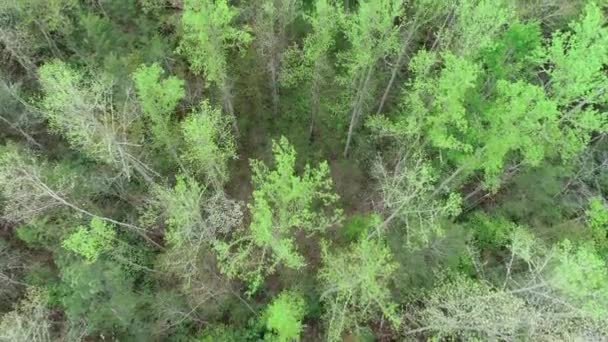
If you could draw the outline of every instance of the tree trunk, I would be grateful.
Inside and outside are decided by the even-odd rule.
[[[348,155],[349,147],[352,139],[352,135],[360,113],[364,98],[364,93],[369,83],[373,69],[373,66],[369,66],[365,77],[362,82],[362,83],[357,92],[357,99],[353,107],[353,110],[351,115],[351,119],[348,132],[346,145],[343,154],[345,159]]]
[[[409,43],[415,31],[416,26],[411,29],[408,33],[407,37],[404,42],[404,46],[401,51],[391,73],[391,76],[383,94],[380,103],[376,112],[376,116],[381,113],[387,98],[391,90],[395,80],[398,72],[408,51]]]

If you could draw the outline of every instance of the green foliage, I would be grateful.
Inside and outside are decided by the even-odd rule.
[[[192,70],[195,74],[204,71],[206,78],[211,82],[222,85],[227,81],[227,54],[232,47],[241,47],[250,42],[251,38],[247,30],[242,30],[232,26],[238,14],[237,9],[229,5],[227,0],[186,0],[184,5],[185,9],[182,16],[182,26],[184,33],[178,52],[182,54],[189,60]]]
[[[570,23],[570,32],[556,32],[551,39],[551,43],[547,50],[547,60],[554,65],[550,70],[551,80],[551,90],[555,98],[561,106],[570,104],[576,101],[584,101],[590,104],[600,102],[605,99],[603,87],[607,84],[608,78],[603,71],[604,66],[608,63],[608,30],[604,25],[606,20],[601,9],[594,2],[590,2],[585,8],[580,20]]]
[[[149,66],[142,65],[138,68],[133,77],[139,100],[144,114],[151,122],[151,132],[154,137],[155,143],[161,146],[170,147],[174,144],[174,140],[172,136],[172,128],[170,123],[171,115],[179,101],[185,96],[184,85],[183,81],[173,75],[161,81],[162,69],[158,64],[153,64]]]
[[[503,79],[512,80],[523,77],[530,76],[533,72],[532,68],[536,67],[539,61],[536,55],[540,54],[541,45],[542,39],[540,26],[536,23],[520,23],[516,22],[509,26],[509,28],[501,35],[497,41],[485,50],[481,52],[481,58],[488,69],[490,75],[498,79]]]
[[[127,137],[130,126],[137,117],[137,112],[129,101],[125,102],[121,108],[115,108],[112,102],[112,82],[104,74],[91,80],[83,73],[72,68],[63,62],[53,61],[42,66],[39,71],[40,82],[45,95],[40,103],[42,113],[48,120],[52,130],[63,135],[74,149],[81,151],[92,159],[101,161],[109,164],[128,176],[132,168],[139,166],[136,158],[128,152],[129,143]]]
[[[290,292],[282,292],[272,301],[266,309],[264,315],[267,329],[273,334],[264,339],[271,341],[286,342],[299,340],[302,329],[302,321],[306,313],[306,309],[304,300],[299,294]]]
[[[342,333],[358,329],[360,324],[380,315],[386,318],[395,329],[400,325],[401,319],[397,311],[397,306],[392,300],[389,286],[397,266],[393,261],[390,251],[384,242],[374,238],[362,238],[347,249],[330,252],[327,244],[322,244],[322,254],[323,264],[318,274],[319,280],[322,286],[321,299],[325,308],[325,314],[327,325],[327,341],[340,341]]]
[[[18,341],[49,342],[55,340],[52,330],[52,323],[49,318],[50,310],[47,305],[48,294],[42,288],[28,287],[26,296],[18,305],[15,310],[8,313],[0,317],[0,339],[4,341]]]
[[[91,220],[89,228],[82,226],[77,227],[75,232],[69,235],[62,243],[63,247],[71,251],[84,257],[87,262],[91,263],[96,261],[101,254],[110,250],[114,241],[116,238],[116,233],[113,227],[97,217],[95,217]]]
[[[403,16],[403,9],[401,1],[395,0],[385,0],[375,1],[365,0],[359,2],[357,11],[351,15],[346,17],[344,32],[349,43],[351,45],[349,51],[341,56],[345,65],[350,82],[356,80],[357,75],[363,77],[359,73],[373,66],[381,57],[397,50],[399,46],[398,26],[394,26],[394,19]]]
[[[236,158],[236,142],[231,130],[232,118],[228,116],[223,115],[220,109],[213,107],[206,101],[201,104],[199,109],[187,117],[182,123],[182,131],[185,142],[185,150],[182,158],[189,162],[196,173],[200,173],[206,177],[207,181],[217,189],[221,189],[224,183],[229,179],[228,164],[229,160]]]
[[[143,316],[137,313],[146,298],[134,292],[133,279],[127,276],[120,266],[100,258],[95,262],[75,262],[61,266],[62,289],[63,293],[62,304],[69,321],[77,325],[85,319],[86,323],[84,330],[86,334],[92,334],[97,332],[106,333],[124,334],[132,337],[142,333],[138,320]]]
[[[604,258],[597,254],[594,248],[589,246],[581,246],[575,247],[570,241],[565,240],[558,246],[557,255],[559,263],[553,271],[552,278],[552,285],[574,303],[587,315],[595,319],[604,319],[608,318],[608,269]]]
[[[521,82],[511,83],[500,80],[497,85],[497,100],[492,105],[491,109],[484,113],[484,123],[488,128],[483,133],[488,134],[481,137],[480,141],[484,142],[483,152],[479,158],[490,185],[496,186],[499,181],[497,178],[501,173],[509,155],[515,153],[520,154],[524,164],[538,166],[550,152],[552,147],[547,143],[560,141],[560,134],[558,123],[559,113],[554,102],[546,98],[542,88]]]
[[[248,282],[250,292],[254,292],[260,286],[265,274],[272,274],[278,265],[298,269],[306,264],[303,256],[297,251],[295,243],[295,232],[300,231],[308,233],[321,232],[341,219],[341,211],[333,207],[339,197],[332,190],[332,184],[327,163],[323,162],[316,169],[306,165],[301,176],[297,175],[295,169],[296,151],[283,136],[279,141],[273,143],[273,149],[275,169],[269,169],[262,161],[252,160],[251,165],[253,173],[252,180],[255,189],[253,193],[253,203],[248,205],[251,215],[251,223],[248,230],[240,232],[233,243],[220,242],[216,246],[223,271],[231,277],[238,277]]]
[[[347,241],[355,241],[361,238],[366,238],[366,235],[381,224],[381,219],[375,212],[370,214],[356,214],[351,216],[345,221],[344,226],[340,231],[343,235]]]
[[[600,197],[594,197],[590,199],[588,207],[585,213],[587,219],[587,223],[593,234],[594,239],[597,244],[598,249],[605,250],[608,246],[608,209],[603,201]]]
[[[598,230],[599,231],[608,229],[608,209],[600,197],[592,197],[589,202],[589,206],[586,212],[586,214],[589,226],[594,230]]]
[[[471,218],[467,225],[472,230],[477,243],[480,248],[499,248],[505,246],[509,241],[510,234],[516,226],[507,219],[503,217],[493,217],[483,213],[478,213],[471,217]]]
[[[464,1],[459,1],[454,5],[453,22],[451,27],[443,29],[440,33],[440,37],[445,35],[450,49],[459,56],[474,56],[482,50],[494,44],[495,38],[515,16],[514,9],[511,1],[498,0],[466,0]]]
[[[608,51],[607,0],[352,0],[274,0],[252,1],[210,0],[7,0],[0,3],[0,340],[15,341],[165,341],[431,340],[570,341],[603,340],[608,334],[608,226],[606,157],[608,149]]]
[[[586,7],[580,20],[570,24],[571,32],[558,32],[554,34],[546,52],[547,62],[553,66],[548,72],[552,78],[548,87],[552,97],[563,111],[563,115],[560,121],[567,124],[561,125],[564,132],[560,146],[562,154],[568,157],[580,151],[588,142],[593,132],[598,131],[606,131],[608,123],[605,116],[593,105],[599,105],[606,102],[607,96],[608,76],[603,72],[608,61],[608,30],[605,26],[606,20],[601,10],[594,2],[590,2]]]
[[[302,51],[292,50],[286,52],[284,59],[287,65],[281,74],[281,84],[288,87],[294,87],[304,80],[310,82],[314,92],[326,76],[325,74],[331,69],[331,65],[328,59],[332,48],[335,44],[335,38],[338,33],[344,15],[342,9],[330,0],[317,0],[314,4],[314,12],[310,15],[306,15],[305,18],[312,28],[312,32],[306,36],[302,49]]]

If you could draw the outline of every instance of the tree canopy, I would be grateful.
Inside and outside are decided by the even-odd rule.
[[[608,332],[608,0],[103,0],[0,0],[0,341],[230,341],[601,341]]]

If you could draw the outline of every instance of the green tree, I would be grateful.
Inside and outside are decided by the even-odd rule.
[[[4,341],[18,341],[49,342],[55,340],[56,336],[53,335],[52,323],[49,318],[51,311],[48,305],[48,294],[42,288],[29,287],[25,298],[20,301],[14,310],[5,314],[0,317],[0,339]]]
[[[321,232],[341,219],[341,211],[333,207],[339,197],[333,193],[331,180],[327,163],[323,162],[316,169],[306,165],[301,176],[297,175],[295,169],[296,152],[283,136],[279,141],[273,143],[273,149],[275,169],[269,169],[263,162],[256,160],[251,161],[254,188],[253,201],[248,207],[251,215],[251,223],[248,230],[235,232],[234,242],[217,242],[216,247],[219,254],[220,265],[224,273],[231,277],[237,277],[248,282],[250,294],[255,292],[261,285],[265,275],[273,273],[279,265],[297,270],[306,264],[305,259],[297,250],[295,243],[295,235],[299,230],[308,233]]]
[[[234,25],[235,19],[238,15],[238,10],[234,7],[229,5],[227,0],[187,0],[184,4],[184,10],[181,23],[184,33],[178,51],[186,57],[190,63],[192,71],[196,74],[203,71],[207,80],[219,88],[223,102],[224,110],[230,115],[234,117],[234,113],[231,88],[228,69],[228,54],[232,48],[242,48],[252,40],[247,29],[240,29]]]
[[[310,106],[310,121],[309,136],[312,136],[316,121],[319,119],[321,108],[321,96],[327,84],[331,82],[328,76],[332,74],[331,49],[335,47],[337,35],[344,15],[342,9],[332,0],[317,0],[314,4],[314,12],[304,17],[312,27],[312,32],[305,37],[302,50],[292,49],[286,51],[284,57],[286,65],[281,75],[281,85],[288,87],[303,86],[309,88]]]
[[[446,198],[437,198],[435,192],[438,173],[424,157],[419,154],[413,154],[406,157],[402,157],[391,167],[381,160],[377,160],[372,169],[372,174],[378,182],[378,186],[383,198],[383,204],[386,218],[377,228],[379,234],[383,234],[389,226],[396,226],[404,229],[406,245],[410,249],[414,250],[426,247],[433,239],[444,236],[443,220],[457,216],[461,211],[461,199],[458,194],[452,193]]]
[[[84,334],[90,335],[97,334],[111,334],[117,336],[123,336],[128,339],[144,338],[150,334],[143,323],[143,317],[140,313],[147,298],[135,292],[134,278],[118,264],[104,258],[100,258],[93,263],[82,261],[69,262],[59,259],[61,272],[61,289],[62,293],[61,302],[68,320],[69,324],[80,327]]]
[[[302,321],[306,313],[306,308],[304,299],[299,294],[285,291],[279,294],[267,307],[264,314],[267,329],[273,334],[268,337],[264,337],[269,341],[287,342],[292,341],[299,341],[302,330]]]
[[[397,267],[393,260],[389,249],[384,242],[379,239],[369,238],[361,238],[347,249],[330,252],[327,244],[322,244],[322,256],[323,264],[318,274],[322,287],[321,300],[325,308],[325,318],[327,326],[327,341],[341,341],[342,333],[358,329],[360,324],[382,317],[386,318],[394,328],[398,328],[401,323],[401,319],[391,295],[389,285],[393,278],[393,274]]]
[[[551,99],[555,101],[561,113],[559,120],[563,138],[559,145],[564,155],[571,156],[581,151],[583,147],[587,145],[593,132],[601,131],[605,132],[608,128],[608,122],[600,106],[608,101],[608,77],[603,70],[608,63],[608,29],[605,25],[606,19],[602,11],[594,2],[590,2],[585,8],[580,20],[570,23],[571,31],[567,32],[558,31],[553,36],[546,52],[546,60],[552,67],[547,71],[551,79],[544,85]]]
[[[171,115],[180,100],[185,96],[184,85],[183,81],[174,76],[161,80],[161,76],[163,72],[162,68],[157,64],[153,64],[148,66],[142,65],[134,72],[133,78],[141,107],[144,115],[150,121],[151,127],[150,127],[154,143],[160,147],[170,149],[175,145],[175,140],[171,123]]]
[[[592,197],[589,201],[588,207],[585,213],[588,227],[591,229],[594,240],[599,250],[606,251],[608,248],[608,209],[601,197]]]
[[[346,18],[345,34],[350,46],[349,50],[341,55],[343,66],[346,71],[341,83],[348,88],[352,111],[350,117],[350,121],[344,153],[347,157],[355,127],[366,108],[366,104],[374,93],[371,88],[372,78],[379,62],[382,58],[395,52],[400,49],[399,26],[394,26],[394,19],[403,17],[403,2],[396,0],[381,0],[377,1],[365,0],[359,2],[357,12]]]
[[[134,102],[127,97],[121,105],[117,106],[112,102],[113,96],[112,81],[102,74],[100,77],[90,78],[82,72],[75,70],[63,62],[56,61],[43,65],[39,71],[40,82],[45,95],[40,104],[42,113],[48,121],[52,130],[64,136],[72,147],[80,151],[95,160],[109,164],[122,174],[129,177],[133,169],[149,180],[151,170],[134,155],[131,147],[135,145],[128,140],[131,126],[138,118],[137,111],[134,107]]]
[[[236,159],[236,144],[234,136],[230,129],[230,123],[235,121],[230,117],[223,116],[220,110],[209,105],[205,100],[198,110],[190,114],[182,123],[182,132],[185,142],[183,158],[190,163],[195,172],[200,173],[205,176],[206,180],[217,190],[221,190],[224,184],[229,178],[228,162],[232,159]]]
[[[91,263],[96,261],[101,254],[110,250],[114,241],[116,238],[116,233],[112,226],[108,225],[107,223],[96,217],[91,220],[89,228],[82,226],[77,227],[75,231],[63,240],[62,244],[64,248],[82,256],[86,261]]]
[[[281,69],[281,63],[282,57],[288,45],[287,36],[287,31],[288,27],[300,14],[300,2],[296,0],[264,0],[256,2],[253,10],[254,14],[252,29],[255,36],[254,46],[269,77],[269,85],[273,107],[273,113],[277,116],[279,108],[279,84]]]
[[[497,37],[509,23],[515,20],[515,9],[512,2],[501,0],[497,1],[487,0],[461,0],[452,2],[453,9],[446,20],[447,25],[443,24],[438,33],[439,41],[434,44],[442,44],[444,49],[452,51],[456,55],[465,57],[470,56],[476,56],[482,50],[493,45]]]
[[[605,309],[608,296],[606,281],[608,274],[606,263],[593,247],[585,244],[576,246],[567,239],[549,248],[525,228],[517,226],[510,234],[510,259],[504,266],[505,278],[483,277],[477,281],[458,274],[443,277],[424,299],[424,308],[414,314],[422,327],[414,329],[408,333],[432,332],[456,338],[547,340],[577,340],[605,335],[608,316]]]

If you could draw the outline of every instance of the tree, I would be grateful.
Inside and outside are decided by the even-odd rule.
[[[457,167],[440,187],[461,173],[469,173],[475,170],[483,170],[487,187],[497,190],[506,164],[536,166],[547,157],[566,155],[573,149],[580,150],[581,144],[575,143],[581,139],[586,142],[590,133],[602,127],[596,119],[579,118],[578,125],[587,122],[585,129],[573,130],[563,125],[564,116],[569,114],[561,112],[557,101],[546,94],[543,88],[521,80],[515,81],[498,80],[491,95],[481,95],[481,105],[475,104],[475,93],[481,91],[477,85],[481,67],[467,59],[447,53],[442,55],[443,67],[437,76],[433,77],[433,67],[437,62],[436,55],[421,50],[416,56],[410,66],[416,77],[403,99],[402,108],[404,113],[394,125],[382,120],[372,121],[373,125],[379,126],[396,136],[404,136],[414,141],[421,139],[429,142],[447,156]]]
[[[182,123],[182,132],[185,142],[185,150],[183,154],[183,158],[188,161],[197,174],[199,171],[218,192],[229,178],[228,165],[228,160],[236,158],[236,144],[234,136],[230,130],[230,124],[235,119],[223,116],[220,110],[209,105],[205,100],[201,105],[199,109],[187,117]]]
[[[425,307],[419,315],[424,327],[410,332],[420,332],[428,330],[433,333],[438,333],[442,336],[456,336],[467,339],[483,338],[492,339],[520,339],[520,331],[525,331],[528,324],[533,325],[538,318],[537,313],[527,308],[524,300],[506,291],[497,291],[489,284],[483,281],[476,281],[457,274],[453,279],[439,281],[425,300]]]
[[[395,329],[400,325],[401,319],[397,311],[397,305],[392,301],[389,285],[397,266],[392,260],[391,254],[384,241],[376,238],[362,237],[347,249],[329,252],[329,244],[322,244],[322,256],[323,264],[317,275],[322,286],[321,299],[325,309],[325,318],[327,326],[327,341],[340,341],[342,333],[354,329],[358,329],[360,324],[381,317],[386,318]]]
[[[428,245],[433,239],[445,235],[441,220],[456,216],[460,213],[461,199],[458,194],[452,193],[445,199],[435,198],[434,192],[436,188],[437,172],[421,155],[412,152],[412,155],[400,157],[393,167],[387,165],[381,160],[377,160],[372,170],[374,176],[378,182],[378,186],[382,195],[382,204],[386,213],[386,217],[380,225],[378,234],[382,234],[389,225],[404,227],[406,245],[413,250],[419,249]]]
[[[3,218],[9,222],[27,222],[61,206],[61,201],[56,198],[63,198],[73,190],[75,185],[73,177],[59,168],[54,168],[38,161],[32,153],[13,144],[3,147],[0,153],[0,185],[3,196],[6,200],[4,204]],[[50,190],[49,178],[55,180],[55,190]]]
[[[274,298],[274,299],[265,310],[264,317],[267,329],[272,333],[271,337],[267,338],[268,341],[286,342],[299,340],[302,329],[302,321],[306,312],[305,301],[299,294],[291,292],[284,291]]]
[[[248,205],[252,222],[247,230],[235,232],[234,240],[230,242],[217,242],[216,247],[222,271],[231,277],[237,277],[248,282],[249,293],[255,292],[260,286],[266,274],[271,274],[280,266],[298,269],[306,264],[304,257],[297,251],[295,243],[295,234],[300,231],[310,234],[323,231],[341,219],[341,211],[333,207],[339,197],[332,192],[332,184],[327,163],[323,162],[316,169],[306,165],[300,177],[295,172],[296,153],[285,137],[272,143],[275,162],[275,169],[269,169],[262,161],[252,160],[251,164],[254,189],[252,203]]]
[[[178,51],[188,59],[194,74],[204,71],[207,81],[219,87],[223,102],[224,110],[233,117],[235,115],[232,102],[232,94],[228,71],[227,55],[232,48],[241,48],[250,42],[251,38],[247,29],[239,29],[233,24],[238,14],[238,10],[232,6],[225,0],[187,0],[184,4],[184,11],[182,17],[182,26],[184,33]],[[236,119],[234,123],[236,128]]]
[[[74,27],[73,23],[69,16],[78,9],[78,2],[74,0],[53,0],[41,2],[35,0],[11,1],[0,3],[0,41],[4,44],[5,50],[11,58],[15,60],[29,76],[34,76],[36,72],[36,64],[45,56],[50,56],[58,58],[62,55],[57,43],[70,34]]]
[[[135,277],[124,270],[120,264],[112,262],[106,258],[101,257],[92,263],[85,261],[72,261],[58,258],[61,275],[60,289],[63,293],[61,301],[67,320],[71,325],[80,326],[84,335],[102,334],[107,335],[123,336],[128,339],[145,338],[149,333],[143,322],[144,315],[139,314],[146,304],[147,297],[137,294],[135,284]]]
[[[583,147],[587,145],[593,132],[601,131],[605,132],[608,128],[608,122],[598,107],[608,99],[608,78],[603,71],[608,62],[608,28],[605,27],[606,19],[601,10],[594,2],[590,2],[585,8],[580,20],[570,23],[571,32],[558,32],[554,34],[546,52],[546,61],[553,66],[547,71],[551,79],[544,86],[549,95],[556,103],[561,113],[559,121],[563,136],[560,145],[563,154],[569,157],[581,151]]]
[[[401,1],[393,0],[370,1],[366,0],[360,2],[357,12],[346,18],[345,34],[350,45],[350,49],[341,56],[346,70],[346,74],[341,82],[349,89],[349,95],[352,109],[346,143],[344,151],[344,157],[348,156],[352,136],[359,119],[365,110],[365,104],[373,93],[370,85],[377,63],[385,56],[395,52],[399,49],[399,26],[394,26],[394,19],[403,17],[403,5]]]
[[[7,308],[11,307],[13,303],[20,295],[20,290],[25,283],[21,282],[20,279],[27,267],[25,263],[28,255],[10,245],[9,242],[4,239],[0,238],[0,312],[4,312]]]
[[[116,233],[112,226],[108,225],[107,223],[96,217],[94,217],[90,223],[90,228],[88,229],[82,226],[77,227],[75,231],[66,238],[64,239],[62,244],[64,248],[84,257],[86,261],[91,263],[96,261],[101,254],[111,249],[113,243],[116,238]]]
[[[608,297],[608,288],[605,281],[608,276],[605,262],[590,245],[574,246],[570,241],[565,240],[549,248],[523,227],[518,227],[510,233],[510,246],[511,256],[504,268],[505,276],[497,284],[487,277],[477,281],[458,274],[443,277],[429,293],[425,300],[423,309],[414,315],[420,320],[422,328],[412,330],[408,333],[433,332],[452,337],[492,339],[559,340],[593,339],[606,334],[607,313],[604,305]]]
[[[269,85],[273,107],[273,113],[278,115],[279,105],[279,81],[282,56],[287,46],[287,27],[299,16],[299,2],[295,0],[264,0],[257,3],[254,9],[254,23],[252,26],[256,39],[254,45],[260,58],[266,69],[269,75]]]
[[[175,144],[175,138],[173,132],[173,128],[170,122],[172,113],[180,100],[185,96],[184,85],[183,81],[173,75],[161,81],[161,76],[163,72],[162,68],[157,64],[153,64],[149,66],[142,65],[134,72],[133,78],[139,101],[144,115],[151,123],[151,132],[154,138],[154,144],[170,150]]]
[[[605,252],[608,247],[608,208],[601,197],[593,197],[589,200],[589,204],[585,214],[588,226],[592,231],[593,237],[598,249]]]
[[[7,199],[3,217],[10,222],[16,223],[29,221],[45,214],[50,216],[51,210],[61,208],[70,209],[77,214],[100,219],[104,221],[130,230],[138,234],[152,244],[158,247],[156,243],[145,235],[144,229],[135,225],[100,215],[75,204],[79,200],[84,202],[84,197],[76,196],[73,202],[69,196],[74,193],[76,182],[80,180],[71,169],[60,164],[50,165],[34,157],[31,152],[21,150],[14,145],[8,145],[0,155],[0,188]],[[86,183],[80,182],[80,190],[87,190]]]
[[[121,106],[117,106],[112,102],[113,96],[112,81],[103,76],[93,79],[85,78],[84,73],[77,71],[60,61],[56,61],[43,65],[39,71],[40,82],[45,95],[40,103],[41,111],[49,123],[52,130],[64,136],[72,147],[82,152],[93,159],[110,165],[126,177],[130,177],[132,168],[149,180],[151,170],[136,157],[132,154],[131,147],[136,145],[128,140],[131,125],[138,119],[136,109],[132,107],[134,103],[128,95]]]
[[[443,48],[450,51],[459,56],[468,57],[475,57],[479,52],[493,44],[496,38],[504,29],[508,24],[515,20],[515,9],[512,2],[500,0],[499,1],[483,0],[461,0],[453,3],[451,12],[438,33],[439,41],[433,44],[443,44]]]
[[[317,0],[314,5],[314,12],[304,17],[312,27],[312,32],[306,36],[302,50],[290,49],[285,53],[284,58],[287,65],[281,75],[281,84],[288,87],[300,86],[303,82],[310,90],[310,121],[309,138],[313,133],[315,122],[320,115],[321,97],[325,85],[330,82],[327,75],[331,73],[332,67],[330,59],[330,51],[336,44],[335,38],[339,30],[344,15],[341,7],[336,5],[333,0]]]
[[[48,294],[43,289],[31,287],[27,291],[26,297],[20,301],[15,310],[0,316],[0,338],[4,341],[19,341],[48,342],[56,340],[52,330],[52,323],[49,319],[51,311],[48,307]]]
[[[194,178],[179,174],[172,189],[156,184],[151,190],[151,197],[148,201],[147,209],[142,219],[151,226],[155,224],[160,216],[166,225],[164,233],[167,249],[161,261],[161,268],[181,279],[185,289],[196,289],[201,284],[205,285],[206,266],[205,261],[200,259],[209,253],[213,244],[223,235],[227,234],[240,225],[243,218],[243,209],[241,203],[229,199],[221,192],[213,193],[197,182]]]
[[[426,24],[448,14],[447,13],[451,11],[452,1],[439,2],[428,0],[423,0],[412,2],[406,5],[403,28],[400,37],[399,50],[395,60],[391,69],[391,75],[379,103],[376,115],[378,115],[382,112],[389,95],[397,79],[398,72],[402,69],[405,62],[409,61],[411,52],[414,48],[413,44],[416,38],[421,34],[424,29]]]

